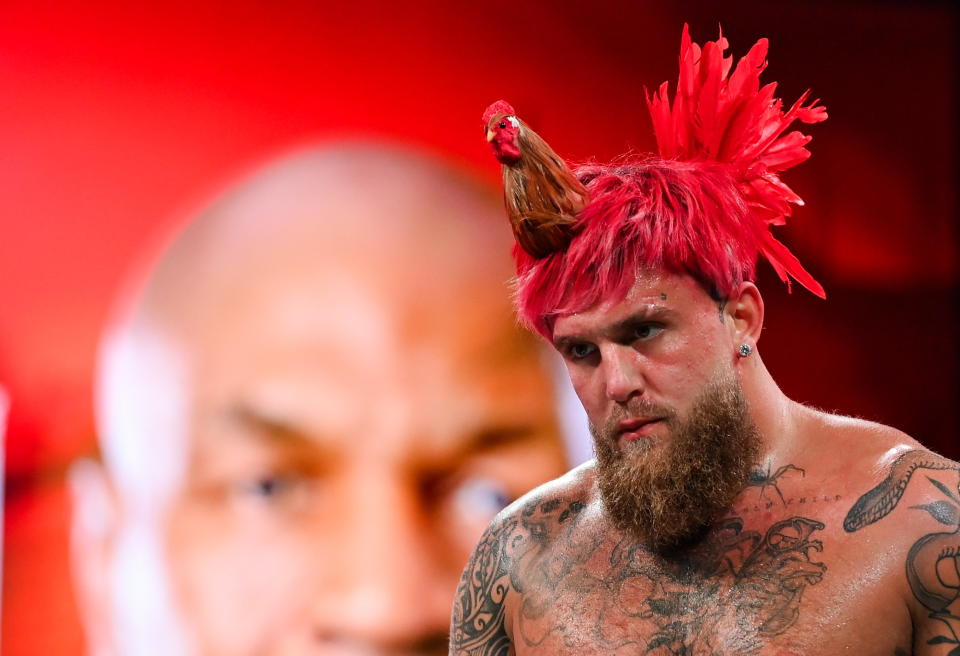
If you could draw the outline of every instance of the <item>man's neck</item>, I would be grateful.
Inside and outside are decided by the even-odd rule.
[[[758,353],[754,353],[751,357],[741,361],[739,370],[744,393],[749,407],[750,414],[761,436],[763,443],[763,460],[781,460],[789,454],[797,436],[800,405],[788,398],[780,389],[768,371]]]

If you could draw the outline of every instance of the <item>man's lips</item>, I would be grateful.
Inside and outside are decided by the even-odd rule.
[[[662,417],[639,417],[621,421],[618,425],[618,429],[617,433],[620,439],[630,441],[650,437],[655,428],[664,420]]]

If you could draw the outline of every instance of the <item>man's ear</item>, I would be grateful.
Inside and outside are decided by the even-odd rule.
[[[755,349],[763,327],[764,313],[764,303],[759,290],[753,282],[742,282],[737,292],[728,300],[725,311],[731,321],[730,325],[731,335],[735,345],[746,344]]]
[[[110,557],[118,523],[118,507],[114,490],[102,465],[91,458],[73,462],[68,472],[68,483],[72,505],[70,547],[70,558],[75,597],[87,640],[88,652],[91,656],[108,656],[114,653],[111,635],[111,604]]]

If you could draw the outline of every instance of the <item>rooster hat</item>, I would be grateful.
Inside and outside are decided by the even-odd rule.
[[[691,41],[686,25],[681,38],[679,82],[671,104],[666,81],[648,100],[659,154],[619,159],[613,164],[587,164],[572,169],[501,100],[491,105],[482,117],[486,136],[503,168],[506,210],[516,238],[517,306],[521,321],[549,339],[553,317],[584,310],[605,298],[622,298],[644,267],[694,275],[717,300],[729,298],[743,281],[753,281],[760,253],[789,287],[791,278],[818,296],[825,297],[823,288],[802,266],[796,257],[770,232],[773,225],[783,225],[801,199],[779,178],[779,173],[807,159],[809,136],[788,129],[793,122],[814,123],[827,119],[826,109],[815,101],[805,105],[809,91],[786,110],[775,95],[776,82],[760,86],[759,77],[766,66],[767,40],[761,38],[733,69],[733,56],[724,56],[729,44],[723,36],[700,47]]]

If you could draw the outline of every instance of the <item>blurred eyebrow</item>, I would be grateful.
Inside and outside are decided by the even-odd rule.
[[[535,426],[524,424],[504,424],[486,427],[474,433],[460,444],[456,446],[451,455],[455,459],[473,454],[491,451],[526,441],[536,434]]]
[[[302,447],[311,445],[315,442],[304,432],[292,424],[276,417],[272,417],[248,405],[239,403],[229,406],[223,413],[225,419],[229,422],[237,424],[246,429],[243,434],[258,440],[290,447]]]
[[[236,422],[247,429],[243,434],[252,439],[290,448],[317,447],[315,440],[301,430],[286,421],[265,414],[245,404],[235,404],[226,410],[225,415],[228,421]],[[464,439],[452,445],[444,456],[451,459],[460,459],[472,455],[496,450],[526,441],[537,434],[536,427],[531,423],[517,422],[488,425],[472,432]]]

